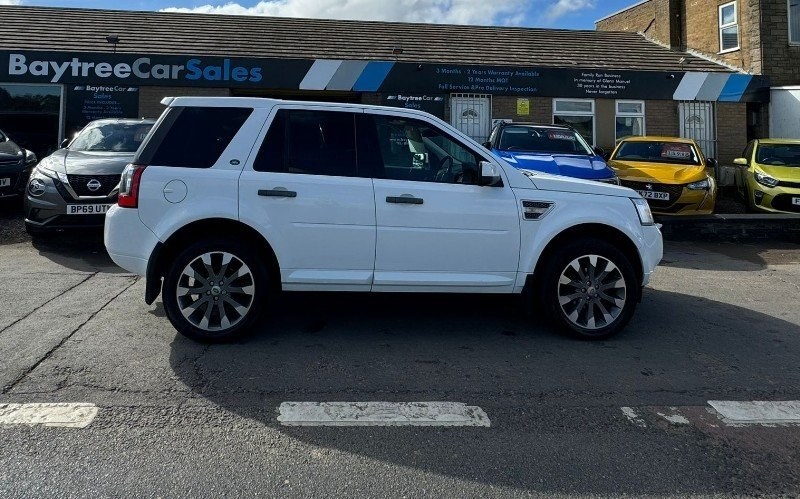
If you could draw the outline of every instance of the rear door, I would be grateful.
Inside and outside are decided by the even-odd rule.
[[[240,199],[239,210],[241,220],[259,229],[273,246],[281,269],[283,288],[289,290],[325,290],[368,291],[372,283],[375,254],[375,207],[372,180],[361,176],[356,165],[355,114],[352,109],[308,106],[284,106],[272,112],[270,123],[258,143],[258,151],[245,166],[239,182]]]
[[[520,250],[520,219],[514,194],[508,184],[492,187],[478,185],[478,165],[483,158],[475,151],[428,121],[383,112],[366,111],[359,124],[359,166],[370,168],[374,174],[377,232],[374,291],[512,292],[515,282]]]

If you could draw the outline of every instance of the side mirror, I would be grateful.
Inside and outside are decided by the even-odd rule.
[[[742,166],[746,167],[748,166],[748,162],[746,158],[737,158],[733,160],[733,163],[738,166]]]
[[[717,168],[718,164],[717,160],[713,158],[707,158],[706,161],[706,167],[711,168]]]
[[[497,186],[502,183],[502,179],[496,166],[490,162],[486,161],[480,161],[480,170],[481,174],[480,183],[481,186]]]
[[[60,147],[62,148],[66,148],[69,144],[70,143],[70,139],[68,138],[66,138],[61,142]]]
[[[38,159],[34,152],[31,151],[26,149],[25,151],[24,149],[25,157],[25,165],[28,166],[38,163]]]
[[[492,149],[492,143],[488,141],[482,144],[484,147],[490,150]]]

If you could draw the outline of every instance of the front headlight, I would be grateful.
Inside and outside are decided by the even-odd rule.
[[[755,171],[754,174],[755,179],[758,183],[771,188],[778,186],[779,182],[778,180],[770,176],[758,171]]]
[[[711,186],[711,180],[707,178],[703,180],[686,185],[687,189],[692,190],[710,190]]]
[[[630,198],[634,205],[638,214],[641,224],[647,226],[656,224],[655,223],[649,204],[642,198]]]

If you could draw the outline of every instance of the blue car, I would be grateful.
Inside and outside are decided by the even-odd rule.
[[[580,134],[568,127],[556,125],[542,125],[511,123],[500,123],[493,129],[488,142],[483,144],[500,157],[517,168],[615,184],[619,184],[616,174],[607,164],[602,156],[602,151],[593,149]]]

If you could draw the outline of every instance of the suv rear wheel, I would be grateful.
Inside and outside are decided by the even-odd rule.
[[[166,274],[162,293],[165,310],[170,321],[181,334],[195,340],[207,342],[223,342],[238,338],[250,330],[260,314],[262,307],[260,301],[267,297],[270,287],[268,281],[270,277],[255,252],[244,244],[230,241],[210,240],[192,244],[180,253]]]
[[[539,283],[539,300],[546,308],[551,319],[558,328],[580,338],[589,339],[603,339],[611,336],[623,328],[632,317],[639,300],[640,286],[632,264],[624,253],[614,246],[600,239],[586,238],[571,242],[543,263],[544,272]]]

